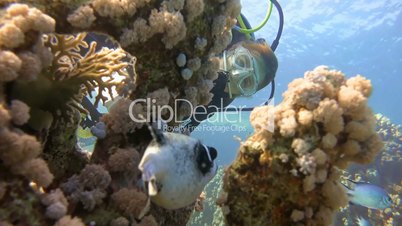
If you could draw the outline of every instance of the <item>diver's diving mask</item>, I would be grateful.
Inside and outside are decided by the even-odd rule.
[[[237,89],[242,96],[251,96],[257,91],[257,87],[258,83],[256,63],[254,58],[251,54],[250,51],[242,46],[240,46],[232,50],[223,52],[223,62],[224,70],[228,72],[229,76],[227,85],[230,97],[232,99],[232,92]]]

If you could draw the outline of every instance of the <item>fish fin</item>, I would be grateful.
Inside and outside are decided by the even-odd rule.
[[[347,179],[348,181],[354,184],[369,184],[371,183],[360,181],[356,181],[349,179]]]
[[[166,139],[163,133],[163,131],[155,127],[157,126],[151,122],[146,121],[146,120],[143,115],[140,114],[139,117],[146,122],[147,125],[152,137],[158,144],[163,145],[165,143]]]
[[[149,196],[153,196],[157,195],[158,191],[157,184],[156,185],[156,180],[157,179],[153,178],[148,182],[148,192]]]
[[[341,182],[339,183],[344,186],[348,194],[349,197],[351,191],[353,191],[353,189],[345,184]]]
[[[141,211],[136,219],[137,220],[142,220],[143,217],[144,219],[144,217],[150,210],[150,197],[148,197],[147,200],[146,204]]]
[[[147,188],[149,196],[156,196],[159,190],[158,189],[156,175],[156,171],[153,163],[152,162],[148,162],[144,164],[142,170],[142,180],[148,185],[144,187]]]
[[[162,131],[156,128],[153,124],[149,124],[148,127],[154,140],[159,144],[162,145],[165,143],[165,139],[166,139]]]

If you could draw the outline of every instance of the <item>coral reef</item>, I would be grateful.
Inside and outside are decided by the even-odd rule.
[[[46,1],[26,0],[19,1],[10,0],[0,3],[0,215],[1,224],[28,225],[183,225],[188,221],[195,204],[176,211],[167,211],[149,202],[139,183],[140,174],[136,167],[146,146],[151,138],[142,123],[134,122],[129,116],[142,114],[153,119],[168,118],[170,113],[166,109],[161,116],[152,114],[153,107],[173,106],[175,98],[183,98],[195,105],[208,104],[212,97],[213,80],[217,78],[218,65],[214,54],[218,54],[231,42],[230,30],[240,12],[240,0],[213,1],[197,0],[136,1],[76,0]],[[82,118],[88,113],[81,105],[82,97],[93,94],[95,104],[102,103],[118,94],[122,96],[107,114],[102,117],[104,133],[99,137],[92,155],[80,151],[76,133]],[[178,119],[191,114],[186,103],[179,107]],[[132,101],[142,98],[153,99],[151,106],[141,103],[131,106]],[[181,53],[188,58],[178,66],[175,59]],[[106,36],[108,42],[102,43],[96,40],[101,34]],[[185,80],[182,76],[182,69],[187,69],[184,74]],[[114,43],[112,47],[104,43]]]
[[[222,184],[224,173],[224,168],[219,168],[216,175],[208,184],[204,190],[205,195],[205,199],[201,199],[199,204],[200,208],[196,209],[193,212],[189,225],[224,225],[224,216],[221,208],[217,208],[217,203],[220,203],[221,198],[220,195],[222,191],[223,183]]]
[[[384,211],[372,210],[360,206],[350,205],[340,208],[332,225],[354,225],[358,216],[363,217],[368,220],[374,225],[398,225],[402,223],[401,210],[401,186],[402,177],[395,169],[401,168],[402,156],[402,134],[400,126],[392,123],[390,119],[385,116],[380,114],[376,114],[376,132],[380,135],[384,142],[384,146],[373,162],[369,164],[351,164],[347,169],[341,170],[341,174],[340,182],[347,184],[346,178],[356,181],[361,181],[373,183],[385,188],[390,195],[393,201],[392,207]],[[224,224],[223,210],[229,210],[226,208],[223,209],[216,206],[227,199],[227,193],[222,193],[223,178],[224,170],[220,168],[215,178],[206,186],[205,191],[207,197],[203,203],[203,211],[194,211],[189,225],[220,225]],[[285,154],[281,154],[279,157],[282,162],[287,162],[289,157]],[[254,126],[261,126],[264,124],[254,122]],[[268,114],[263,115],[267,117],[264,121],[269,120]],[[294,216],[298,213],[302,211],[295,211]],[[255,115],[264,112],[254,112]]]
[[[351,224],[357,216],[364,216],[374,225],[385,225],[389,226],[402,224],[401,209],[402,176],[394,169],[400,169],[402,166],[402,132],[400,126],[392,123],[390,119],[380,114],[376,114],[376,131],[381,136],[384,141],[384,148],[371,164],[367,165],[352,165],[343,172],[343,177],[357,181],[369,182],[383,187],[389,194],[392,199],[393,203],[392,207],[384,211],[372,210],[363,207],[355,206],[348,206],[341,211],[337,216],[337,222],[345,224]]]
[[[348,199],[345,191],[339,181],[341,173],[339,169],[344,169],[354,162],[364,164],[370,163],[383,146],[381,138],[375,131],[375,118],[366,101],[371,92],[371,85],[370,81],[360,76],[348,79],[339,71],[330,70],[324,66],[320,66],[311,71],[306,72],[303,78],[296,79],[288,85],[288,90],[283,94],[284,100],[277,106],[265,106],[258,108],[251,113],[250,119],[255,128],[255,133],[242,144],[236,159],[225,172],[223,199],[220,204],[224,211],[226,222],[231,225],[331,225],[335,215],[339,208],[346,205]],[[270,133],[267,129],[270,122],[260,110],[274,118],[274,132]]]
[[[0,225],[186,225],[194,209],[212,212],[211,205],[202,205],[203,199],[210,203],[219,189],[202,196],[193,204],[178,210],[165,210],[150,202],[142,188],[138,164],[151,137],[144,125],[131,119],[143,115],[154,120],[172,117],[166,106],[173,106],[178,98],[185,99],[195,106],[208,104],[212,98],[211,90],[220,65],[215,55],[221,53],[231,41],[231,30],[241,9],[240,0],[135,0],[64,0],[56,1],[34,0],[9,0],[0,2]],[[275,108],[275,131],[272,135],[264,128],[270,128],[264,112],[270,111],[270,107],[256,108],[250,119],[258,132],[243,144],[237,159],[225,173],[224,191],[217,201],[222,208],[212,224],[219,223],[224,216],[229,225],[329,225],[337,208],[346,204],[346,197],[338,182],[341,173],[337,168],[346,168],[350,162],[369,163],[381,147],[381,140],[374,132],[374,120],[366,102],[371,90],[370,82],[360,76],[346,80],[341,73],[322,67],[306,73],[305,78],[293,81],[284,95],[284,102]],[[101,118],[102,134],[97,140],[93,154],[82,153],[77,144],[77,130],[83,116],[88,113],[81,105],[82,97],[93,94],[95,104],[102,103],[117,95],[121,96],[108,113]],[[192,108],[183,102],[174,116],[180,119],[190,115]],[[392,186],[392,198],[398,203],[401,184]],[[398,222],[398,216],[379,218],[378,213],[368,213],[379,222],[383,219]],[[153,100],[149,103],[132,103],[141,98]],[[96,42],[102,34],[108,42]],[[396,158],[390,154],[382,158],[387,159]],[[163,109],[158,116],[154,109]]]

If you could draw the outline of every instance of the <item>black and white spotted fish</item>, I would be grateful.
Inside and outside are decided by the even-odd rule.
[[[189,205],[196,201],[205,186],[214,176],[217,170],[217,166],[214,161],[217,156],[217,151],[214,147],[209,147],[203,144],[197,139],[182,134],[158,131],[155,127],[149,126],[153,139],[146,149],[139,165],[139,168],[142,172],[142,178],[145,183],[152,202],[166,209],[178,209]]]

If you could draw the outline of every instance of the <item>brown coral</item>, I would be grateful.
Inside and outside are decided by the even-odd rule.
[[[109,157],[108,164],[111,172],[124,172],[137,171],[137,167],[139,163],[140,159],[139,152],[138,154],[137,150],[130,148],[132,149],[117,149],[116,152]]]
[[[369,81],[361,77],[353,78],[346,80],[340,72],[331,70],[326,67],[318,67],[312,71],[306,72],[304,78],[297,79],[290,83],[287,90],[284,94],[284,101],[277,106],[266,106],[256,109],[251,114],[251,119],[256,131],[254,135],[244,142],[236,159],[227,170],[223,188],[228,192],[228,197],[222,208],[228,209],[226,217],[229,224],[238,225],[292,225],[297,222],[307,225],[331,225],[336,210],[347,203],[347,196],[339,180],[340,175],[338,168],[346,168],[351,162],[370,163],[382,147],[381,139],[374,130],[374,121],[372,113],[367,105],[367,99],[371,87]],[[266,125],[269,117],[259,112],[268,112],[272,107],[275,118],[275,129],[273,133],[269,133]],[[265,214],[252,215],[262,210]],[[309,213],[300,210],[309,207]]]
[[[85,225],[78,217],[64,216],[55,223],[55,226],[85,226]]]
[[[140,114],[144,115],[144,107],[139,103],[134,103],[130,100],[125,98],[121,98],[115,103],[110,110],[109,114],[104,115],[101,120],[106,124],[110,132],[117,133],[124,133],[124,134],[132,132],[136,129],[142,127],[142,123],[136,122],[132,120],[131,116],[139,119]]]
[[[149,216],[145,216],[138,225],[139,226],[157,226],[158,224],[154,217],[151,215]]]
[[[129,226],[129,222],[126,218],[122,217],[119,217],[113,220],[112,221],[110,224],[110,226]]]
[[[203,13],[204,9],[204,0],[187,0],[184,7],[186,14],[186,18],[188,22],[190,22]]]
[[[96,18],[94,15],[93,7],[92,9],[89,5],[84,5],[75,10],[74,12],[67,17],[67,21],[72,25],[75,27],[82,28],[87,28],[91,26],[92,24],[96,19]]]
[[[11,113],[13,122],[17,125],[22,125],[28,122],[29,118],[30,118],[29,111],[30,110],[28,104],[27,106],[24,102],[17,100],[13,100],[11,103]]]
[[[105,191],[111,182],[111,177],[108,171],[107,171],[100,165],[93,164],[89,164],[83,169],[79,175],[74,175],[68,179],[69,180],[61,185],[63,190],[68,196],[69,200],[75,203],[81,202],[84,208],[89,211],[93,211],[96,206],[101,204],[106,196],[106,191]]]
[[[42,159],[40,158],[36,158],[34,159],[28,160],[17,166],[13,166],[13,169],[14,173],[19,174],[24,176],[29,180],[33,181],[39,185],[40,186],[47,187],[52,181],[54,177],[50,171],[48,167],[46,162]]]
[[[111,178],[108,172],[102,166],[94,164],[90,164],[85,167],[81,172],[79,176],[79,180],[82,185],[86,188],[91,189],[99,188],[100,189],[105,189],[110,184],[111,180]]]
[[[2,130],[0,133],[0,157],[3,161],[5,166],[9,166],[14,174],[22,175],[26,177],[29,181],[34,181],[40,186],[47,186],[53,181],[53,176],[49,170],[46,162],[42,159],[37,157],[41,152],[42,147],[40,143],[32,136],[24,134],[20,134],[6,130]]]
[[[20,80],[28,81],[32,81],[37,79],[37,77],[42,70],[43,66],[40,58],[41,57],[36,54],[29,51],[25,51],[27,52],[22,52],[18,54],[18,56],[22,62],[22,66],[20,71],[19,72],[20,76],[19,77]],[[40,40],[39,43],[41,43]]]
[[[152,10],[149,20],[149,24],[155,31],[155,33],[163,33],[162,41],[167,49],[172,49],[177,43],[185,38],[187,29],[182,15],[180,12],[175,12],[171,13],[165,9],[159,10],[154,9],[156,10]]]
[[[138,219],[142,218],[148,211],[150,206],[150,200],[145,193],[141,192],[136,189],[132,189],[124,188],[112,194],[112,199],[115,204],[115,205],[119,210],[123,211],[126,216],[133,216]]]
[[[22,64],[22,63],[21,59],[12,52],[10,51],[0,51],[0,82],[4,82],[11,81],[18,77],[18,73],[21,68]]]
[[[22,31],[16,26],[13,24],[10,23],[6,24],[0,28],[0,46],[7,48],[15,48],[19,46],[24,43],[24,39],[25,37],[23,31]]]
[[[11,118],[11,115],[10,115],[8,110],[6,109],[2,103],[0,105],[0,127],[5,127]]]

